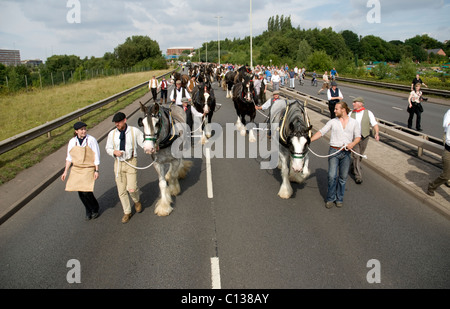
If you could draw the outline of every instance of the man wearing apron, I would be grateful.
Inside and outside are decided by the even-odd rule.
[[[137,145],[143,148],[144,137],[142,131],[135,127],[128,126],[126,117],[124,113],[119,112],[112,117],[116,127],[108,135],[106,146],[106,152],[115,159],[114,166],[115,178],[119,196],[123,208],[124,214],[122,219],[122,223],[128,223],[132,215],[132,211],[129,197],[133,200],[136,212],[139,213],[143,210],[140,202],[139,189],[137,183],[137,171],[135,167],[137,166]]]
[[[66,160],[66,164],[64,172],[61,177],[61,181],[65,181],[68,172],[71,165],[73,165],[70,172],[66,185],[65,191],[77,191],[80,199],[84,205],[86,210],[86,220],[95,219],[99,216],[99,205],[93,193],[95,181],[99,176],[100,152],[97,140],[93,137],[87,134],[86,124],[82,122],[78,122],[74,124],[75,136],[69,142]]]

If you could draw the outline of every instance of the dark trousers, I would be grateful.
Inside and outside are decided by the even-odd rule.
[[[86,216],[90,216],[95,213],[99,213],[99,205],[93,193],[94,192],[80,192],[79,190],[78,194],[80,199],[84,205],[86,210]]]
[[[332,100],[331,99],[328,103],[328,105],[330,113],[330,118],[332,119],[336,117],[335,112],[334,113],[335,106],[338,101]]]
[[[163,99],[165,99],[164,103],[168,102],[167,101],[167,91],[168,93],[167,89],[161,89],[161,103],[163,103]]]
[[[157,88],[151,88],[152,95],[154,102],[156,102],[157,96]]]
[[[189,128],[192,132],[193,128],[194,130],[193,125],[193,118],[191,110],[191,106],[188,105],[185,109],[186,115],[186,122],[189,127]]]
[[[416,116],[416,128],[417,130],[421,129],[421,113],[423,112],[418,111],[418,107],[413,105],[411,109],[408,111],[409,115],[408,122],[408,128],[412,128],[413,118],[415,114]]]

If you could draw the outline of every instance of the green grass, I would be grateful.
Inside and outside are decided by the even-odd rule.
[[[150,79],[152,75],[159,76],[171,70],[135,73],[87,81],[75,84],[57,87],[29,93],[23,93],[11,96],[0,97],[0,140],[6,139],[68,114],[74,111],[106,98],[144,82]],[[44,135],[1,155],[0,156],[0,186],[12,179],[20,172],[38,163],[50,154],[67,145],[68,141],[73,135],[73,129],[71,125],[67,124],[51,132],[51,138]],[[83,116],[83,121],[88,123],[91,128],[146,94],[148,90],[146,86],[131,94]]]

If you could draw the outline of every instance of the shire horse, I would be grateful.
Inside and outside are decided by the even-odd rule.
[[[272,129],[278,125],[279,139],[279,148],[278,167],[281,171],[282,181],[278,194],[282,199],[288,199],[293,195],[293,190],[290,182],[294,182],[301,183],[310,175],[310,171],[308,167],[309,163],[308,147],[310,143],[312,125],[310,123],[304,104],[296,100],[289,101],[285,100],[278,100],[273,103],[270,113],[270,122]]]
[[[172,201],[171,196],[176,196],[181,192],[179,180],[185,178],[192,165],[192,161],[187,161],[173,156],[171,147],[173,143],[177,138],[182,138],[187,133],[187,129],[180,129],[186,122],[186,115],[182,108],[178,106],[173,106],[169,109],[156,103],[148,107],[141,103],[141,110],[144,114],[144,118],[139,118],[138,125],[144,128],[144,139],[143,148],[145,153],[151,155],[153,159],[155,169],[158,175],[160,192],[160,198],[157,202],[155,208],[155,214],[159,216],[167,216],[171,213],[173,209],[171,205]],[[165,164],[169,164],[169,169],[166,170]]]
[[[238,118],[236,124],[237,129],[240,131],[241,136],[246,136],[246,116],[249,116],[250,120],[249,122],[253,123],[256,116],[256,110],[255,105],[258,105],[258,97],[256,94],[251,76],[252,75],[244,75],[241,81],[234,85],[233,92],[233,100],[235,108]],[[256,142],[255,134],[253,128],[250,128],[249,133],[249,142]]]
[[[172,78],[174,82],[174,83],[178,80],[182,81],[181,82],[181,86],[185,89],[188,83],[190,78],[189,75],[185,74],[182,74],[178,72],[174,72],[176,73],[173,73]]]
[[[232,71],[228,71],[225,75],[225,80],[227,95],[226,93],[226,98],[232,98],[233,94],[233,90],[232,90],[235,83],[235,77],[237,73],[238,72]]]
[[[211,128],[210,126],[213,115],[216,108],[216,101],[214,91],[210,82],[206,81],[205,83],[199,84],[195,86],[192,95],[192,103],[197,112],[203,114],[201,120],[201,124],[199,128],[202,136],[201,141],[202,144],[205,144],[207,139],[211,137]],[[194,130],[198,129],[192,128]]]

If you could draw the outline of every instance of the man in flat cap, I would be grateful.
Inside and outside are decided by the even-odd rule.
[[[186,113],[186,120],[189,127],[189,130],[192,130],[193,120],[192,114],[191,112],[191,108],[188,106],[191,101],[191,97],[188,90],[181,85],[181,81],[177,79],[176,83],[176,87],[172,90],[170,97],[172,104],[175,104],[183,108],[183,109]]]
[[[115,127],[108,135],[105,151],[115,159],[114,165],[115,179],[120,200],[123,208],[124,214],[122,219],[122,223],[127,223],[130,219],[132,215],[132,211],[130,201],[130,197],[135,205],[135,211],[139,214],[142,210],[142,206],[140,202],[139,190],[137,182],[137,171],[135,167],[137,166],[137,146],[143,147],[144,137],[142,131],[135,127],[127,125],[127,120],[124,113],[119,112],[114,115],[113,120]]]
[[[263,105],[259,106],[255,105],[255,109],[258,110],[265,110],[271,108],[271,107],[274,103],[276,101],[280,99],[279,94],[280,94],[279,90],[275,90],[274,92],[273,90],[273,96],[272,98],[267,100]],[[268,125],[269,129],[268,131],[268,135],[269,139],[271,137],[270,122],[270,118],[271,114],[269,110],[269,114],[267,120]]]
[[[368,144],[371,133],[371,128],[374,132],[374,138],[379,142],[379,127],[375,117],[373,113],[364,107],[364,98],[358,97],[353,100],[353,110],[349,112],[349,117],[353,118],[357,120],[360,126],[361,132],[361,139],[359,143],[354,146],[353,150],[359,154],[364,155],[366,149]],[[362,157],[352,152],[352,171],[355,176],[355,181],[358,185],[362,183],[362,174],[361,165]]]
[[[337,88],[337,84],[336,81],[332,81],[331,84],[331,88],[327,90],[328,105],[330,113],[330,118],[332,119],[336,117],[335,112],[334,113],[336,103],[344,99],[341,91]]]

